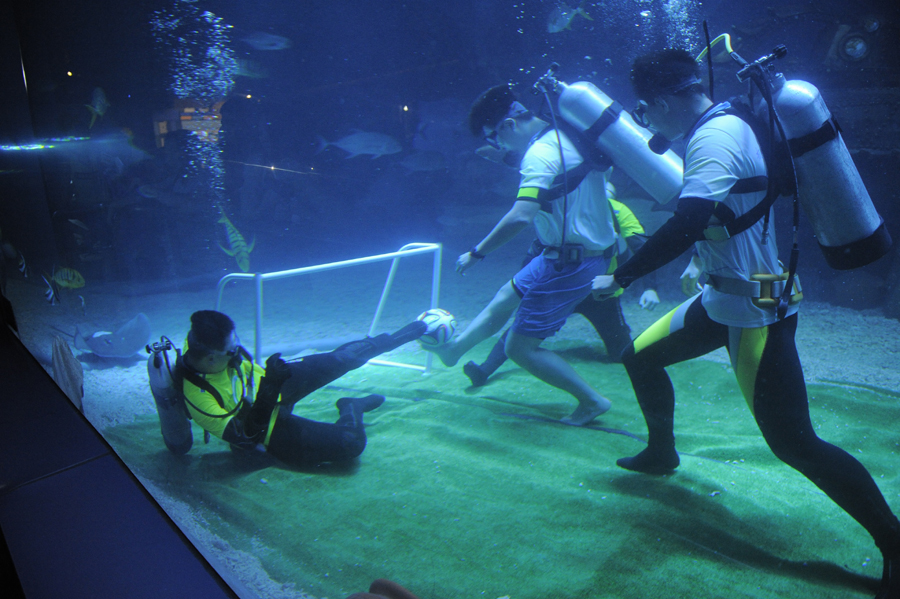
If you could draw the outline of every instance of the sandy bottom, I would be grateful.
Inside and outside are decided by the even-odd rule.
[[[613,402],[613,409],[586,428],[560,426],[558,419],[574,409],[574,401],[507,362],[489,386],[471,390],[461,368],[434,367],[432,374],[368,364],[296,405],[296,415],[333,422],[335,400],[345,394],[379,392],[389,400],[368,418],[369,448],[351,467],[293,471],[265,458],[239,460],[218,439],[205,446],[195,425],[193,450],[183,459],[170,455],[162,444],[143,358],[103,361],[85,353],[84,412],[168,512],[245,596],[339,598],[366,589],[373,578],[392,578],[425,598],[719,597],[871,597],[882,568],[878,552],[862,529],[798,474],[778,462],[766,448],[739,393],[724,350],[670,369],[678,395],[675,427],[683,464],[675,476],[647,477],[615,468],[615,458],[640,452],[647,431],[622,367],[602,361],[606,352],[587,322],[577,316],[545,346],[559,352]],[[900,413],[900,323],[875,313],[836,308],[809,298],[802,305],[797,343],[808,383],[813,420],[822,437],[846,449],[868,467],[894,509],[900,511],[900,484],[896,464]],[[169,293],[86,287],[84,310],[75,298],[51,309],[37,284],[13,281],[8,292],[17,310],[23,342],[38,356],[47,355],[55,331],[112,330],[141,311],[150,317],[154,340],[165,334],[180,346],[194,310],[215,307],[214,287]],[[272,283],[266,287],[262,352],[299,340],[344,338],[368,334],[388,268],[384,264]],[[446,251],[441,306],[455,314],[464,327],[515,270],[523,249],[513,245],[459,278],[452,270],[454,251]],[[375,333],[397,329],[429,306],[431,258],[421,257],[402,265]],[[249,284],[228,287],[222,308],[236,320],[244,345],[253,349],[253,297]],[[652,312],[641,310],[628,294],[622,302],[635,335],[678,303],[674,294]],[[413,343],[388,355],[391,360],[424,365],[426,353]],[[491,346],[486,341],[464,359],[483,360]]]

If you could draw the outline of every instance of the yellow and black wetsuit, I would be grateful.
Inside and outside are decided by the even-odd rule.
[[[260,442],[268,452],[285,463],[301,466],[325,462],[337,462],[349,460],[362,454],[367,442],[362,415],[372,402],[364,398],[337,402],[339,417],[335,423],[323,423],[293,415],[291,411],[297,401],[378,355],[420,337],[426,330],[425,323],[417,321],[390,335],[385,334],[348,343],[331,352],[307,356],[297,361],[288,363],[291,375],[281,388],[280,398],[269,418],[267,429],[252,437],[245,436],[243,422],[266,373],[263,368],[244,359],[237,368],[231,367],[220,373],[209,375],[196,374],[211,384],[221,397],[221,406],[212,393],[203,390],[185,378],[183,388],[189,410],[195,422],[209,432],[238,447],[251,448]]]
[[[637,456],[619,459],[617,464],[626,469],[649,473],[661,473],[674,470],[679,464],[674,435],[674,390],[665,367],[698,357],[722,347],[727,347],[739,386],[767,443],[777,457],[803,474],[865,528],[885,554],[887,564],[900,565],[900,525],[868,471],[847,452],[818,438],[810,420],[806,386],[794,339],[798,317],[794,309],[786,318],[776,319],[774,306],[761,306],[757,312],[768,315],[768,324],[731,326],[713,319],[707,310],[705,300],[710,291],[708,284],[703,293],[695,296],[667,314],[636,338],[623,354],[623,360],[645,419],[649,434],[648,447]],[[614,272],[615,280],[623,286],[676,258],[697,241],[701,251],[717,251],[703,246],[733,242],[761,244],[759,231],[747,230],[724,242],[708,242],[703,232],[714,215],[717,203],[706,198],[688,196],[680,199],[674,216],[656,232],[631,259]],[[686,159],[686,177],[692,166]]]

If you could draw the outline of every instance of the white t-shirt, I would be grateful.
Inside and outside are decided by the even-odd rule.
[[[612,221],[613,217],[607,198],[606,185],[606,173],[592,169],[577,188],[568,193],[565,242],[573,244],[582,244],[586,250],[604,250],[616,241],[615,229]],[[563,172],[555,130],[550,130],[534,142],[525,153],[520,166],[520,188],[551,189],[555,177]],[[540,211],[535,218],[534,223],[538,239],[544,246],[560,246],[562,239],[564,197],[552,201],[552,213]],[[569,139],[560,131],[566,168],[567,172],[582,163],[583,159]]]
[[[729,194],[730,189],[738,179],[767,175],[762,152],[750,126],[734,114],[714,117],[699,127],[689,142],[685,153],[684,184],[680,197],[692,197],[722,202],[738,216],[744,214],[764,198],[766,191],[741,194]],[[725,241],[699,241],[696,245],[703,270],[709,274],[748,281],[753,274],[780,274],[784,271],[778,261],[774,222],[770,219],[767,244],[762,245],[763,218],[745,231]],[[751,298],[719,292],[707,284],[704,288],[701,300],[710,318],[721,324],[740,327],[759,327],[773,324],[777,319],[775,308],[760,308],[754,305]],[[798,305],[789,307],[788,315],[796,313]]]

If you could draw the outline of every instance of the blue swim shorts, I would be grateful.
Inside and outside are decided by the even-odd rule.
[[[522,299],[515,316],[512,329],[515,333],[530,337],[546,338],[555,334],[562,326],[578,304],[591,293],[592,278],[607,273],[611,259],[601,256],[590,257],[577,264],[567,264],[558,272],[555,267],[557,260],[541,254],[533,259],[514,276],[512,283],[516,291]]]

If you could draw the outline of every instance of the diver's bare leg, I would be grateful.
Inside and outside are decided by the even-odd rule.
[[[446,344],[435,348],[424,348],[435,353],[446,367],[454,366],[462,356],[476,345],[499,331],[506,323],[517,308],[521,300],[510,281],[500,289],[491,301],[475,318],[463,332],[457,335]]]
[[[543,339],[526,336],[510,331],[506,345],[507,356],[538,379],[569,393],[577,399],[579,405],[572,414],[561,419],[562,423],[578,426],[584,426],[611,408],[611,402],[595,390],[563,359],[552,351],[539,347]]]

